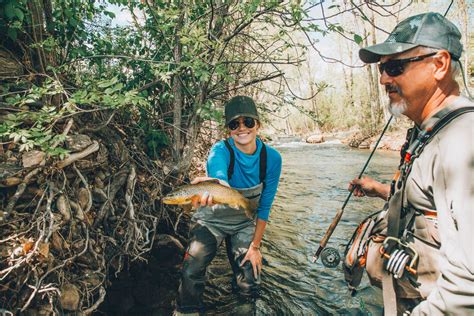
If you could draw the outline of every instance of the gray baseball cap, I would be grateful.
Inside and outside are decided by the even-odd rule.
[[[255,103],[251,97],[245,96],[235,96],[228,101],[225,105],[225,119],[226,125],[231,121],[236,118],[241,116],[253,118],[259,120],[257,109]]]
[[[362,61],[366,63],[374,63],[379,61],[382,56],[396,54],[404,52],[419,46],[425,46],[434,48],[447,50],[451,55],[453,59],[458,60],[461,56],[463,48],[461,41],[461,33],[455,25],[439,13],[430,12],[407,18],[398,24],[389,36],[383,43],[363,48],[359,50],[359,56]]]

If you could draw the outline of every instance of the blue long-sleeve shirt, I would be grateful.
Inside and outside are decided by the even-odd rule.
[[[230,152],[226,147],[224,141],[219,141],[212,147],[207,160],[207,173],[209,177],[217,178],[228,182],[230,186],[237,189],[250,188],[260,183],[260,154],[263,144],[261,140],[257,138],[257,149],[255,153],[250,155],[242,152],[236,147],[233,139],[229,137],[229,142],[235,153],[235,159],[234,172],[231,179],[228,181],[228,169],[230,162]],[[281,156],[275,149],[267,145],[267,160],[265,186],[261,196],[259,206],[257,212],[257,218],[268,221],[270,211],[277,189],[281,172],[282,161]]]

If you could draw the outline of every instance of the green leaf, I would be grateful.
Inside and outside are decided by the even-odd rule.
[[[23,21],[24,17],[24,13],[19,8],[15,8],[14,10],[15,16],[19,19],[17,20]]]
[[[5,15],[10,21],[15,15],[15,9],[14,5],[10,2],[6,4],[4,8]]]
[[[113,77],[113,78],[109,80],[105,80],[101,81],[97,84],[97,87],[101,88],[105,88],[109,87],[113,85],[118,81],[117,77]]]
[[[78,22],[74,17],[71,17],[69,21],[69,24],[73,27],[75,28],[76,26],[77,28]]]
[[[112,12],[110,11],[104,11],[103,13],[113,19],[114,18],[117,16]]]
[[[354,41],[359,45],[363,42],[363,38],[359,35],[358,34],[354,34]]]
[[[8,37],[12,39],[14,41],[18,40],[17,39],[17,30],[12,28],[9,28],[7,32]]]

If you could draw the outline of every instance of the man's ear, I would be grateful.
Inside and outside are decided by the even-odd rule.
[[[440,50],[437,55],[433,56],[435,68],[434,75],[435,79],[439,81],[443,80],[449,73],[450,71],[450,67],[453,61],[448,51],[444,50]]]

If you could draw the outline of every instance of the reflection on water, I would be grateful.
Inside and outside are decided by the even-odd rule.
[[[233,294],[230,283],[231,273],[224,251],[220,252],[209,269],[209,282],[205,294],[209,315],[324,315],[333,314],[354,315],[381,314],[382,307],[381,293],[378,289],[372,288],[365,277],[355,297],[351,297],[344,280],[343,272],[341,267],[334,269],[325,268],[319,261],[315,264],[311,263],[311,258],[318,247],[319,241],[348,194],[347,188],[349,180],[357,176],[369,155],[369,151],[355,150],[342,145],[334,144],[309,145],[302,143],[287,143],[277,147],[283,158],[283,166],[281,182],[264,238],[263,251],[266,262],[262,278],[262,297],[253,303],[244,301]],[[346,208],[342,218],[328,245],[339,249],[342,253],[346,242],[359,222],[367,215],[383,206],[382,200],[352,198]],[[390,181],[398,162],[398,154],[393,152],[376,152],[367,170],[367,175],[379,179]]]

